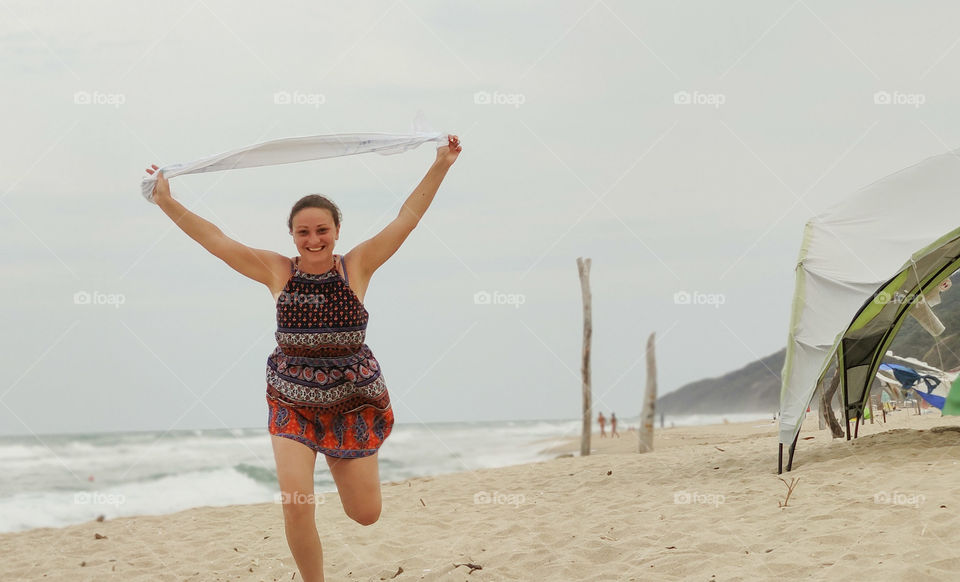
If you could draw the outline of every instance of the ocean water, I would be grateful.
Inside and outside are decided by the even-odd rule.
[[[102,515],[108,518],[171,513],[194,507],[273,502],[279,493],[269,437],[264,429],[230,429],[0,437],[0,533],[43,527],[59,527],[89,521]],[[513,421],[409,424],[398,423],[380,451],[380,476],[384,482],[417,477],[550,460],[555,454],[542,452],[563,439],[579,436],[580,420]],[[692,417],[668,417],[666,427],[721,423],[723,415],[700,415]],[[336,491],[325,462],[317,460],[314,489],[319,492]],[[725,415],[728,421],[755,420],[764,415]],[[621,419],[621,431],[637,424],[637,418]]]

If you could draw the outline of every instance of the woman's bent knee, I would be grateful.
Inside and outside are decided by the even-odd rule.
[[[380,516],[381,510],[378,506],[375,508],[366,508],[349,512],[346,513],[349,517],[361,525],[367,526],[377,522]]]

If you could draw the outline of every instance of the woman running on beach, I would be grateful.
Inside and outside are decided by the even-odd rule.
[[[403,205],[397,217],[378,234],[341,256],[333,253],[340,231],[340,211],[327,197],[306,195],[293,206],[287,224],[300,255],[291,259],[274,252],[250,248],[226,236],[218,227],[193,213],[171,197],[168,181],[159,172],[153,195],[157,204],[184,232],[239,273],[266,285],[275,299],[277,310],[277,348],[268,356],[266,397],[269,411],[268,420],[282,500],[286,539],[304,582],[323,581],[322,547],[315,521],[314,472],[317,452],[324,454],[346,515],[364,526],[376,522],[382,510],[377,451],[392,430],[393,414],[388,393],[377,362],[364,340],[368,317],[363,302],[372,274],[396,252],[424,215],[446,174],[462,150],[457,136],[449,135],[446,144],[438,148],[434,164]],[[155,164],[146,171],[152,175],[158,168]]]

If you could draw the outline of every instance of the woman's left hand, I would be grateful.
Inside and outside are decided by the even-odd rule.
[[[437,148],[437,156],[436,161],[451,165],[456,161],[462,149],[457,135],[448,135],[448,144]]]

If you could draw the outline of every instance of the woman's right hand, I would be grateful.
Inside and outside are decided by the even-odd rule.
[[[159,171],[158,165],[152,164],[151,168],[147,168],[146,172],[151,175],[157,172],[157,181],[152,194],[154,202],[158,202],[160,199],[168,197],[171,195],[168,181],[161,171]]]

